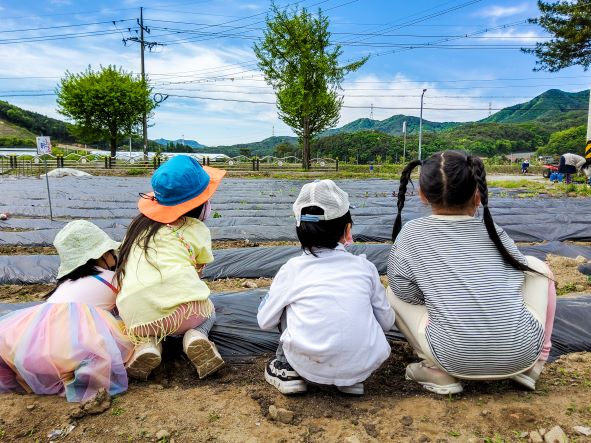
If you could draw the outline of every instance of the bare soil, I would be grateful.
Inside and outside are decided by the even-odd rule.
[[[578,266],[588,261],[582,257],[573,259],[549,254],[546,260],[553,272],[555,277],[558,295],[571,294],[587,294],[591,293],[591,279],[577,270]]]
[[[42,246],[34,247],[30,246],[8,245],[0,245],[0,255],[57,255],[57,252],[53,246]]]
[[[131,382],[128,392],[112,400],[111,408],[100,414],[72,420],[70,413],[73,406],[60,397],[10,394],[0,394],[0,442],[40,442],[49,440],[49,434],[59,430],[71,431],[57,440],[68,442],[305,442],[472,442],[493,443],[530,441],[525,433],[558,425],[568,434],[572,442],[591,442],[591,438],[579,435],[573,430],[573,426],[591,426],[591,353],[570,354],[545,367],[536,392],[528,392],[508,381],[488,382],[464,382],[464,393],[453,396],[439,396],[429,393],[413,382],[404,380],[405,365],[416,360],[407,344],[392,341],[392,357],[366,382],[366,395],[360,398],[347,396],[332,388],[311,386],[305,395],[287,397],[265,382],[263,375],[266,358],[257,358],[248,363],[230,363],[217,374],[205,380],[199,380],[191,364],[182,354],[179,341],[167,341],[164,362],[152,375],[148,382]],[[577,261],[551,256],[548,260],[554,272],[560,293],[591,292],[591,286],[576,269]],[[38,301],[53,285],[2,285],[0,289],[0,303]],[[213,292],[247,290],[253,283],[260,287],[269,286],[272,279],[226,279],[207,282]],[[294,420],[289,425],[273,421],[268,414],[270,404],[294,412]],[[21,248],[20,252],[48,254],[52,248]],[[156,438],[157,432],[165,430],[171,437]],[[18,254],[13,247],[4,253],[0,246],[0,253]],[[226,247],[245,247],[244,241]],[[388,284],[385,275],[381,282]]]
[[[591,391],[591,353],[569,355],[546,367],[535,392],[526,392],[507,381],[493,382],[464,382],[465,392],[451,397],[432,395],[404,377],[405,365],[415,360],[406,344],[394,343],[392,357],[366,382],[366,395],[360,398],[347,396],[327,387],[310,386],[308,394],[286,397],[265,382],[263,376],[265,358],[257,359],[249,364],[229,364],[216,375],[200,381],[189,361],[180,357],[177,343],[170,346],[175,357],[169,357],[147,382],[132,382],[128,392],[114,399],[111,408],[101,414],[74,420],[68,417],[72,406],[59,397],[10,394],[0,395],[0,441],[47,441],[49,432],[75,425],[71,433],[59,440],[75,442],[263,442],[379,442],[518,442],[522,433],[558,425],[573,438],[576,434],[572,428],[577,425],[588,426],[591,419],[590,395]],[[267,415],[271,404],[294,412],[294,420],[289,424],[275,422]],[[161,430],[167,431],[172,437],[157,440],[155,436]],[[589,441],[578,435],[578,442]]]

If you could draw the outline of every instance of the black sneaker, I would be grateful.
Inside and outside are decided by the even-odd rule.
[[[286,395],[307,392],[307,387],[306,383],[292,367],[287,363],[280,362],[275,357],[267,363],[265,373],[265,378],[267,382],[277,388],[281,393]]]

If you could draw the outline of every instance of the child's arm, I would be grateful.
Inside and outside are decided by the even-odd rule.
[[[424,295],[416,282],[412,269],[407,261],[406,257],[401,254],[397,250],[395,245],[390,254],[388,269],[388,276],[389,286],[397,297],[408,303],[418,305],[425,304]]]
[[[394,324],[394,312],[386,298],[385,289],[381,282],[377,269],[370,261],[368,263],[372,273],[373,281],[373,288],[371,296],[371,303],[374,315],[381,327],[385,331],[389,331]]]
[[[282,313],[284,312],[285,307],[289,304],[285,295],[289,292],[289,285],[288,272],[283,265],[275,277],[268,292],[261,302],[257,315],[259,327],[264,330],[272,329],[278,326],[280,322]]]

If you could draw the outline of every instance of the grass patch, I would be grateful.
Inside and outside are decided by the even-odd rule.
[[[150,172],[152,171],[148,169],[136,168],[130,168],[125,171],[127,176],[137,176],[144,175],[148,172]]]
[[[591,197],[591,186],[584,184],[571,184],[567,185],[562,183],[552,183],[548,181],[518,180],[493,180],[488,181],[489,188],[493,188],[510,189],[524,191],[517,194],[517,198],[532,198],[537,197],[541,194],[557,197]]]

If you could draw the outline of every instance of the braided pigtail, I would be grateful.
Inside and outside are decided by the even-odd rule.
[[[398,195],[397,206],[397,214],[394,225],[392,235],[392,240],[394,242],[402,227],[401,214],[405,202],[407,187],[409,182],[413,183],[410,178],[414,168],[422,164],[422,160],[414,160],[407,165],[403,170],[401,175]]]
[[[468,166],[471,167],[476,180],[483,209],[483,220],[487,231],[491,239],[504,260],[514,268],[524,272],[530,272],[545,276],[545,275],[532,269],[528,266],[520,262],[506,249],[499,236],[488,205],[488,190],[486,180],[486,174],[483,162],[480,158],[476,157],[468,156],[467,159]]]

